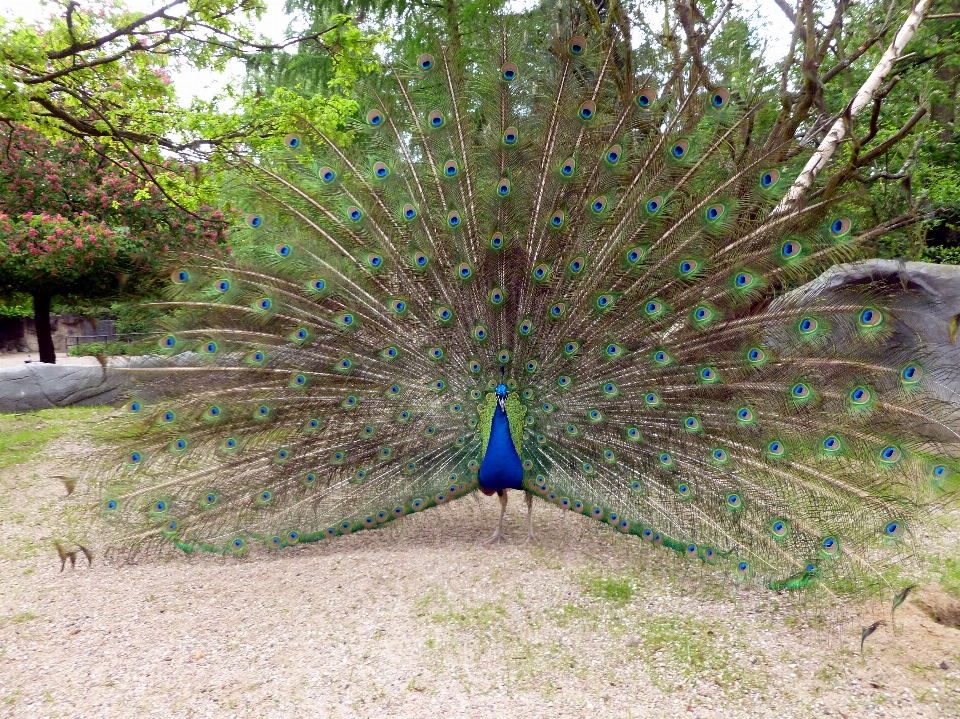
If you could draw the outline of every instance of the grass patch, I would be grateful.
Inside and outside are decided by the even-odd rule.
[[[587,577],[581,580],[586,593],[597,598],[620,605],[629,603],[632,599],[636,590],[636,579],[629,577]]]
[[[502,620],[507,614],[507,610],[503,603],[487,602],[481,602],[477,604],[457,607],[449,606],[447,611],[434,614],[432,619],[437,622],[451,623],[462,629],[474,631],[488,631]]]
[[[0,628],[12,625],[24,623],[31,621],[37,618],[38,615],[30,611],[24,611],[12,616],[0,617]]]
[[[0,414],[0,468],[46,459],[42,454],[50,443],[78,430],[97,418],[112,410],[102,407],[65,407],[20,414]]]
[[[933,564],[932,570],[940,574],[940,582],[941,586],[944,591],[956,596],[960,596],[960,556],[947,556],[940,558],[936,558]]]
[[[651,678],[661,689],[670,690],[668,675],[676,676],[678,672],[685,677],[695,676],[699,679],[709,678],[726,693],[738,684],[742,687],[756,685],[756,680],[745,681],[744,670],[736,666],[732,660],[731,638],[718,636],[709,622],[690,617],[679,616],[675,617],[650,617],[636,627],[639,631],[639,655],[648,665]]]

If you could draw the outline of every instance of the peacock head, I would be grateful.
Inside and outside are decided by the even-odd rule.
[[[495,391],[498,399],[503,399],[507,397],[508,391],[507,385],[501,382],[496,387]]]

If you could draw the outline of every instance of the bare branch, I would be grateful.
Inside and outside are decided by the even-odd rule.
[[[848,106],[846,112],[837,119],[790,189],[777,209],[778,212],[790,209],[797,205],[812,186],[817,175],[829,162],[847,131],[849,121],[872,101],[895,62],[914,35],[922,20],[932,0],[919,0],[911,12],[877,65]]]
[[[172,0],[171,2],[154,11],[139,18],[124,26],[94,40],[82,43],[73,43],[69,46],[60,50],[47,52],[48,59],[54,60],[66,58],[87,50],[96,49],[122,37],[134,34],[137,29],[158,18],[168,17],[165,13],[169,9],[182,4],[188,0]]]
[[[898,143],[910,133],[915,125],[926,115],[929,109],[926,105],[918,108],[902,127],[898,131],[874,148],[856,160],[856,167],[863,167],[885,153],[892,147]]]
[[[786,0],[774,0],[778,7],[783,11],[787,18],[790,22],[796,24],[797,16],[793,9],[787,4]]]

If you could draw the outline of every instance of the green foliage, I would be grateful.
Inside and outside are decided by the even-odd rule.
[[[33,316],[33,306],[32,297],[26,293],[16,292],[5,298],[0,295],[0,318],[27,318]]]
[[[201,247],[212,249],[226,241],[226,219],[220,211],[202,205],[195,214],[176,207],[137,175],[104,159],[101,147],[89,148],[76,141],[52,141],[41,133],[20,125],[8,129],[0,170],[0,291],[51,295],[70,292],[90,298],[112,293],[131,283],[137,274],[147,273],[156,254]],[[164,165],[167,174],[185,176],[187,169],[168,161]]]
[[[0,18],[0,104],[0,115],[6,122],[29,127],[55,139],[79,138],[86,144],[98,143],[98,151],[109,162],[118,163],[146,184],[132,198],[138,201],[157,193],[190,212],[217,198],[223,161],[235,159],[235,151],[249,151],[289,131],[295,117],[303,116],[325,130],[337,130],[354,108],[341,97],[325,97],[330,90],[347,91],[357,78],[374,66],[372,47],[384,37],[381,33],[364,34],[345,16],[331,16],[331,24],[307,36],[282,43],[283,48],[306,40],[324,49],[331,61],[322,88],[293,100],[285,95],[263,99],[253,92],[228,88],[224,95],[209,102],[196,101],[189,107],[179,106],[171,79],[171,68],[180,64],[213,71],[222,71],[230,60],[260,54],[286,56],[281,47],[259,37],[255,26],[263,11],[262,4],[241,0],[171,0],[160,10],[148,13],[129,11],[121,0],[105,0],[92,7],[61,3],[57,14],[36,25]],[[171,170],[165,162],[171,153],[214,162],[192,177]]]
[[[956,264],[960,265],[960,247],[928,246],[923,249],[920,258],[922,261],[943,264]],[[954,227],[950,225],[951,229]]]
[[[74,357],[95,356],[99,355],[106,356],[113,356],[134,355],[143,354],[147,348],[145,346],[122,342],[97,342],[88,344],[71,346],[69,354]]]

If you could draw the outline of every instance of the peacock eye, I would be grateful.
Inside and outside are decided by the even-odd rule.
[[[434,63],[434,57],[430,54],[423,54],[418,57],[417,62],[419,69],[423,71],[428,71],[433,67]]]
[[[725,88],[719,88],[711,95],[710,102],[711,107],[715,110],[719,110],[725,108],[729,102],[730,96],[729,91]]]
[[[651,107],[656,98],[656,93],[651,87],[643,87],[638,93],[635,100],[636,103],[640,108],[645,110]]]
[[[830,228],[831,235],[835,238],[839,238],[849,234],[851,227],[851,220],[847,217],[841,217],[832,221]]]
[[[725,213],[725,206],[719,203],[715,203],[708,208],[705,213],[705,217],[708,222],[713,223],[722,218]]]

